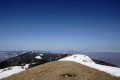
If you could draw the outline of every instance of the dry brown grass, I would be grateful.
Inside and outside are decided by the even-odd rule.
[[[55,62],[51,62],[38,66],[31,68],[25,71],[21,72],[17,74],[15,74],[9,77],[2,79],[3,80],[120,80],[120,78],[116,77],[114,77],[106,73],[99,71],[95,69],[90,68],[86,66],[82,65],[78,63],[67,61],[57,61]],[[64,75],[70,75],[70,77],[64,77]]]

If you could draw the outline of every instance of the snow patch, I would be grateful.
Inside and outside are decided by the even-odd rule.
[[[39,59],[43,59],[39,56],[36,56],[35,58]]]
[[[20,72],[26,70],[28,68],[29,64],[24,65],[26,66],[19,66],[9,67],[2,69],[0,69],[0,79],[7,77]]]
[[[120,68],[117,67],[107,66],[94,63],[88,56],[82,55],[74,55],[70,56],[63,58],[57,61],[73,61],[87,66],[101,71],[105,72],[117,77],[120,77]]]
[[[59,60],[60,61],[72,61],[84,63],[89,62],[90,63],[94,63],[95,64],[88,56],[84,55],[71,55],[73,56],[66,57]]]

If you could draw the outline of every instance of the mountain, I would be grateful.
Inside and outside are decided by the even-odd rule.
[[[20,55],[26,52],[22,51],[0,51],[0,62],[1,62],[7,59]]]
[[[15,74],[6,78],[0,79],[3,80],[120,80],[120,78],[118,77],[112,76],[104,72],[91,68],[75,62],[67,61],[54,61],[56,62],[51,62],[38,66],[31,68],[17,74]]]
[[[115,65],[108,62],[95,59],[91,59],[97,64],[106,65],[108,66],[119,67]]]
[[[45,54],[33,52],[31,51],[32,52],[27,52],[18,56],[11,58],[0,63],[0,69],[1,67],[0,72],[0,79],[11,75],[25,70],[32,67],[43,64],[48,62],[55,61],[59,60],[60,59],[69,55],[70,55],[72,54],[58,53],[43,53]]]
[[[26,64],[31,64],[29,66],[31,67],[42,64],[47,62],[56,61],[64,57],[69,56],[72,54],[62,53],[38,53],[30,51],[31,52],[22,53],[22,54],[11,58],[3,61],[1,62],[0,63],[0,69],[7,68],[5,67],[18,66],[24,66]],[[94,62],[100,64],[111,66],[116,66],[114,65],[113,65],[104,61],[99,60],[95,59],[93,59]],[[36,58],[36,56],[42,58],[40,59]]]
[[[116,67],[109,66],[98,64],[96,64],[93,60],[92,62],[92,58],[91,60],[88,56],[84,55],[82,55],[76,54],[78,55],[74,55],[63,58],[58,61],[71,61],[76,62],[89,67],[102,71],[110,74],[115,76],[120,77],[120,68]]]
[[[35,57],[39,54],[31,53],[33,52],[28,52],[24,54],[22,54],[20,55],[6,60],[2,62],[0,62],[0,67],[1,69],[4,68],[12,66],[18,66],[27,64],[31,62],[33,61],[31,60],[35,60]]]
[[[109,63],[104,65],[107,65],[120,67],[120,61],[119,63],[120,60],[119,55],[120,57],[120,52],[86,52],[82,51],[68,50],[53,51],[46,51],[38,50],[34,50],[35,53],[47,53],[45,54],[50,53],[66,53],[77,54],[81,54],[86,55],[93,59],[93,62],[95,59],[95,63],[97,59],[98,60],[100,61],[97,61],[97,63],[102,64],[105,62],[106,63]],[[28,51],[0,51],[0,62],[1,62],[8,59],[18,56],[27,52]],[[104,61],[104,62],[100,62],[103,61]]]
[[[70,59],[73,61],[76,59],[79,61],[77,62],[81,61],[86,62],[90,62],[104,65],[111,66],[115,66],[111,64],[103,61],[92,59],[91,60],[88,56],[82,55],[75,55],[77,56],[73,55],[64,53],[38,53],[34,52],[30,51],[32,52],[27,52],[18,56],[11,58],[0,63],[0,69],[1,67],[0,72],[0,78],[3,78],[11,75],[25,70],[29,68],[44,64],[48,62],[60,60],[64,60],[65,58],[69,59],[69,57],[73,56],[75,56]],[[27,68],[26,66],[27,64]]]
[[[54,61],[60,60],[59,59],[67,56],[71,54],[67,54],[59,53],[60,54],[56,53],[46,53],[42,54],[44,53],[38,53],[34,52],[30,51],[32,52],[27,52],[18,56],[5,60],[1,62],[0,63],[0,69],[7,68],[5,67],[18,66],[24,66],[26,64],[30,64],[30,68],[31,67],[42,64],[47,62]]]
[[[89,52],[83,51],[79,50],[81,51],[73,50],[68,50],[64,51],[61,52],[64,52],[74,54],[81,54],[89,56],[90,58],[102,61],[110,63],[116,66],[120,67],[120,60],[119,55],[120,57],[120,52]],[[57,51],[56,50],[56,52],[57,52]],[[60,51],[59,50],[59,52],[60,52]]]
[[[119,55],[120,57],[120,52],[85,52],[81,53],[81,54],[89,56],[90,58],[98,60],[107,62],[117,66],[120,67],[120,60]]]

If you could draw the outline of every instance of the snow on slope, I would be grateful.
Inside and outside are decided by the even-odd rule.
[[[29,64],[24,65],[26,66],[18,66],[10,67],[2,69],[0,69],[0,79],[10,76],[10,75],[18,73],[25,70],[27,67],[28,69]]]
[[[97,64],[92,61],[88,56],[82,55],[78,54],[80,55],[74,55],[63,58],[57,61],[72,61],[85,65],[89,67],[94,68],[101,71],[105,72],[117,77],[120,77],[120,68],[108,66]]]
[[[41,59],[42,59],[41,56],[37,56],[34,58]]]

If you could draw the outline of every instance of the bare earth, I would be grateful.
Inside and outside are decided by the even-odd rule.
[[[112,76],[111,75],[104,72],[99,71],[95,69],[90,68],[86,66],[82,65],[81,64],[69,61],[54,61],[56,62],[51,62],[38,66],[31,68],[27,70],[11,76],[0,80],[120,80],[120,77],[116,77]]]

